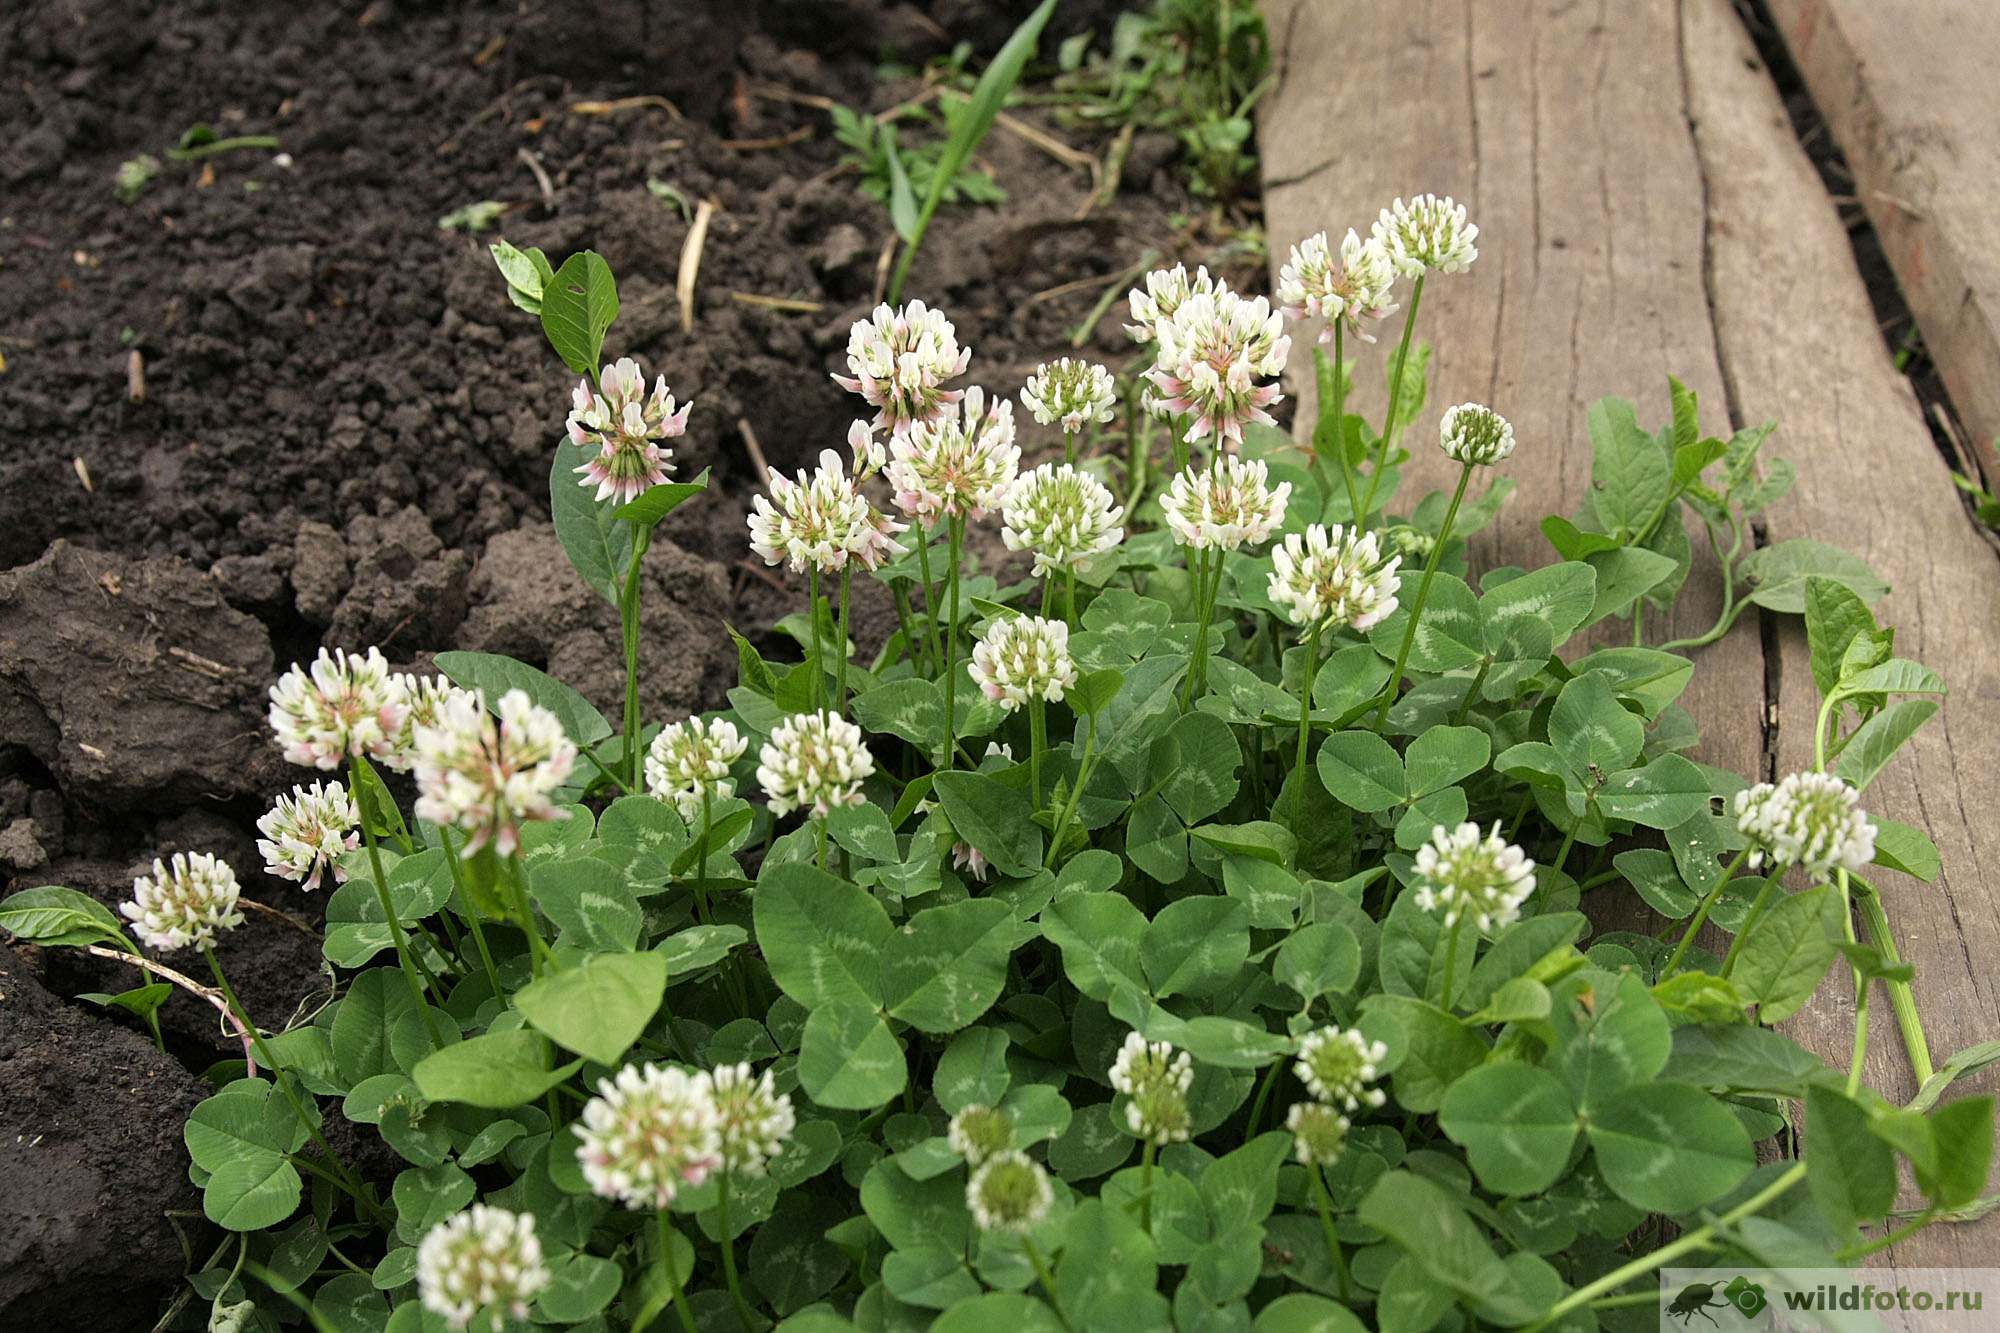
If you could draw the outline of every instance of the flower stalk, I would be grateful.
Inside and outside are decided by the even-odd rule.
[[[1389,712],[1397,697],[1432,582],[1468,487],[1475,464],[1466,463],[1461,466],[1460,475],[1447,509],[1440,531],[1428,557],[1389,679],[1380,699],[1374,726],[1378,732],[1386,724]]]

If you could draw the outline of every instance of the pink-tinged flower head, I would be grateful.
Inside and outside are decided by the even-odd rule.
[[[1047,426],[1059,423],[1067,434],[1078,434],[1091,422],[1108,422],[1113,418],[1117,399],[1115,383],[1109,371],[1104,366],[1065,357],[1055,362],[1039,365],[1020,392],[1023,404],[1038,423]]]
[[[769,564],[785,563],[795,571],[811,566],[827,574],[845,568],[850,558],[872,571],[896,553],[894,535],[905,527],[877,511],[862,494],[838,455],[827,449],[820,454],[818,467],[809,478],[803,470],[792,480],[773,470],[769,475],[770,497],[754,496],[748,521],[751,548]]]
[[[1019,459],[1011,402],[997,397],[989,404],[981,387],[971,387],[958,406],[893,438],[886,474],[898,509],[924,523],[958,515],[977,519],[1001,505],[1017,474]]]
[[[576,386],[566,429],[573,444],[597,451],[575,471],[583,477],[579,485],[596,488],[596,499],[629,502],[647,489],[665,481],[673,472],[672,450],[661,443],[684,434],[691,403],[677,406],[663,375],[657,378],[650,396],[646,393],[643,373],[635,360],[623,358],[604,367],[595,393],[586,379]]]
[[[883,443],[876,437],[876,429],[871,423],[857,419],[850,424],[846,438],[852,454],[851,471],[856,484],[862,483],[882,471],[886,464],[887,456]]]
[[[474,853],[491,840],[499,856],[510,857],[519,846],[519,826],[523,821],[561,819],[568,814],[553,802],[553,794],[567,782],[578,753],[558,717],[516,688],[500,698],[496,717],[485,710],[483,695],[461,691],[442,702],[435,725],[418,728],[416,739],[417,816],[438,825],[455,827],[467,833],[466,854]]]
[[[533,1300],[552,1281],[537,1234],[535,1215],[477,1203],[430,1228],[417,1250],[416,1277],[421,1304],[453,1330],[467,1329],[483,1311],[492,1333],[500,1333],[509,1320],[527,1320]]]
[[[1212,296],[1219,286],[1203,267],[1198,267],[1192,278],[1182,264],[1169,269],[1155,270],[1146,276],[1143,287],[1132,289],[1128,296],[1128,304],[1135,323],[1125,326],[1125,331],[1135,342],[1157,342],[1159,324],[1172,318],[1180,306],[1196,295]]]
[[[851,374],[831,376],[842,388],[859,395],[878,412],[874,423],[897,436],[915,425],[933,419],[959,399],[962,391],[943,389],[944,384],[967,370],[971,350],[960,348],[951,322],[918,299],[897,310],[883,303],[870,316],[852,324],[846,358]]]
[[[270,690],[268,720],[289,762],[330,771],[352,756],[364,756],[396,767],[401,765],[395,744],[407,713],[407,704],[380,650],[371,646],[364,653],[350,654],[343,649],[321,650],[310,669],[294,664]]]
[[[718,1117],[706,1076],[664,1066],[628,1064],[614,1077],[599,1080],[598,1090],[572,1128],[579,1142],[575,1152],[584,1176],[595,1193],[635,1209],[665,1210],[683,1186],[698,1187],[722,1164]]]
[[[862,803],[862,784],[876,769],[859,727],[837,714],[825,710],[789,716],[773,730],[760,751],[757,776],[773,815],[781,817],[796,809],[808,808],[812,816],[824,818],[834,805],[854,805]]]
[[[1003,505],[1003,541],[1009,550],[1029,551],[1034,555],[1033,573],[1037,578],[1056,570],[1070,570],[1114,547],[1122,540],[1124,511],[1101,481],[1066,464],[1045,464],[1021,476],[1009,490]]]
[[[1379,239],[1361,240],[1351,228],[1342,242],[1338,259],[1333,256],[1326,233],[1316,233],[1292,249],[1289,262],[1281,268],[1277,294],[1284,315],[1296,321],[1319,317],[1327,321],[1319,336],[1320,343],[1332,343],[1336,324],[1345,319],[1347,329],[1366,342],[1374,342],[1373,326],[1398,307],[1388,299],[1397,272],[1387,249]]]
[[[1212,435],[1218,447],[1241,446],[1243,427],[1250,422],[1275,423],[1267,408],[1283,399],[1277,380],[1288,359],[1290,344],[1281,315],[1263,298],[1246,299],[1220,286],[1213,295],[1198,294],[1181,304],[1170,318],[1158,323],[1155,367],[1146,374],[1167,414],[1189,420],[1185,438],[1191,443]]]
[[[748,1063],[724,1064],[700,1076],[713,1105],[718,1135],[718,1153],[722,1169],[746,1176],[763,1176],[770,1160],[782,1152],[795,1130],[795,1112],[789,1095],[777,1091],[772,1072],[767,1068],[758,1076]]]
[[[1067,623],[1035,616],[1006,615],[995,619],[975,644],[967,670],[984,695],[1011,713],[1033,698],[1060,703],[1067,689],[1073,688],[1079,676],[1068,648]]]
[[[1159,503],[1176,543],[1199,549],[1234,550],[1246,544],[1261,544],[1282,526],[1291,488],[1289,481],[1270,488],[1265,462],[1228,455],[1215,459],[1211,465],[1192,465],[1176,476]]]
[[[1364,633],[1394,612],[1398,605],[1400,555],[1383,560],[1377,535],[1336,524],[1329,528],[1311,523],[1304,534],[1291,534],[1272,550],[1273,570],[1268,579],[1268,595],[1294,625],[1304,628],[1351,628]]]
[[[272,808],[256,822],[262,837],[257,844],[268,874],[301,883],[308,891],[316,889],[325,870],[331,867],[336,883],[346,879],[337,862],[340,855],[360,844],[358,807],[339,781],[323,784],[295,786],[291,795],[279,797]]]

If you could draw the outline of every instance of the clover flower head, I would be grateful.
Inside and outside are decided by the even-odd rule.
[[[1301,1040],[1294,1072],[1318,1100],[1351,1112],[1365,1106],[1373,1108],[1383,1106],[1386,1095],[1373,1085],[1378,1075],[1379,1062],[1388,1055],[1384,1042],[1372,1041],[1359,1031],[1329,1026],[1311,1033]]]
[[[325,870],[331,867],[337,884],[346,878],[338,864],[338,856],[359,844],[359,811],[341,782],[295,786],[290,795],[278,797],[271,810],[257,820],[258,831],[264,835],[256,845],[264,858],[266,873],[303,884],[308,891],[316,889]]]
[[[1466,209],[1449,198],[1422,193],[1407,202],[1397,197],[1389,208],[1383,209],[1372,229],[1372,238],[1383,246],[1399,273],[1414,279],[1430,269],[1452,274],[1464,271],[1478,256],[1474,244],[1479,229],[1467,220]]]
[[[1091,558],[1115,547],[1123,538],[1123,507],[1116,505],[1110,491],[1094,477],[1066,463],[1042,465],[1022,475],[1007,492],[1003,505],[1003,540],[1008,549],[1033,553],[1033,576],[1077,568]]]
[[[1398,605],[1400,555],[1383,560],[1377,534],[1335,524],[1330,528],[1311,523],[1304,534],[1290,534],[1272,550],[1273,570],[1268,579],[1268,595],[1293,624],[1302,627],[1349,627],[1364,633],[1394,612]]]
[[[745,753],[747,742],[728,719],[692,717],[664,726],[650,744],[644,767],[648,793],[658,800],[673,805],[680,817],[689,824],[699,817],[705,797],[725,800],[735,794],[735,784],[729,777],[731,765]]]
[[[1156,270],[1147,274],[1142,288],[1135,288],[1128,294],[1128,304],[1135,323],[1124,327],[1126,332],[1137,343],[1157,341],[1159,324],[1172,318],[1179,307],[1196,295],[1213,295],[1218,286],[1204,267],[1198,267],[1191,278],[1184,266],[1177,264],[1171,269]]]
[[[777,1092],[770,1069],[757,1076],[748,1063],[720,1066],[703,1076],[711,1102],[718,1139],[721,1169],[749,1176],[762,1176],[770,1159],[779,1154],[792,1136],[796,1121],[790,1095]]]
[[[1066,434],[1078,434],[1089,422],[1108,422],[1113,418],[1116,401],[1116,387],[1112,376],[1105,366],[1065,357],[1055,362],[1040,364],[1021,390],[1021,401],[1036,421],[1045,426],[1059,423]]]
[[[962,1108],[951,1118],[946,1139],[951,1150],[975,1167],[988,1158],[1013,1149],[1015,1133],[1012,1115],[1003,1109],[975,1103]]]
[[[134,878],[133,900],[120,905],[121,913],[133,923],[134,932],[147,947],[162,952],[212,944],[220,931],[232,930],[245,920],[238,907],[241,888],[231,867],[211,853],[174,854],[170,863],[155,859],[151,875]]]
[[[854,481],[859,485],[885,468],[887,456],[884,445],[876,436],[876,428],[869,422],[857,419],[850,424],[847,439],[851,453],[851,471]]]
[[[489,1315],[489,1328],[499,1333],[508,1318],[527,1319],[531,1302],[552,1280],[536,1233],[534,1215],[481,1204],[476,1204],[429,1229],[417,1251],[416,1277],[422,1305],[455,1329],[466,1329],[483,1310]]]
[[[1505,460],[1515,449],[1514,429],[1505,418],[1488,408],[1476,403],[1464,403],[1448,409],[1442,417],[1440,427],[1440,446],[1448,457],[1463,464],[1491,466]]]
[[[718,1118],[706,1076],[652,1064],[627,1064],[612,1078],[601,1079],[573,1129],[579,1142],[575,1152],[586,1181],[597,1195],[618,1201],[633,1209],[664,1209],[670,1205],[682,1186],[699,1187],[722,1163]]]
[[[1518,919],[1520,906],[1535,889],[1535,864],[1520,849],[1501,838],[1497,820],[1491,833],[1483,835],[1478,825],[1467,821],[1452,829],[1437,825],[1430,840],[1419,849],[1415,863],[1418,905],[1426,911],[1442,911],[1444,926],[1453,927],[1463,917],[1470,917],[1482,933],[1502,927]]]
[[[1388,299],[1397,272],[1387,249],[1378,237],[1363,242],[1351,228],[1342,241],[1338,260],[1333,256],[1326,232],[1316,233],[1292,248],[1289,262],[1281,268],[1277,295],[1284,315],[1294,320],[1322,318],[1327,322],[1319,335],[1319,342],[1332,343],[1336,326],[1344,319],[1347,328],[1365,341],[1374,342],[1373,326],[1398,308]]]
[[[372,647],[361,653],[322,649],[309,669],[295,663],[269,691],[268,721],[289,763],[331,771],[351,756],[363,756],[395,766],[399,759],[395,745],[407,707],[380,649]]]
[[[1426,559],[1436,545],[1436,536],[1408,524],[1399,524],[1387,530],[1387,538],[1403,557],[1414,559]]]
[[[953,843],[951,854],[953,869],[962,871],[977,883],[985,883],[992,873],[992,866],[983,853],[967,842],[959,841]]]
[[[1282,526],[1291,489],[1289,481],[1270,487],[1265,462],[1228,455],[1214,460],[1210,466],[1192,465],[1176,476],[1159,503],[1176,543],[1198,549],[1234,550],[1243,546],[1261,544]]]
[[[596,392],[585,378],[574,388],[566,430],[574,445],[597,451],[573,471],[581,476],[579,486],[596,488],[595,500],[631,501],[648,488],[663,482],[673,473],[672,450],[661,443],[684,434],[691,402],[677,407],[663,375],[657,377],[651,394],[646,393],[644,375],[637,362],[628,357],[603,367]]]
[[[1752,840],[1747,863],[1755,869],[1768,860],[1778,867],[1799,866],[1815,879],[1824,879],[1836,869],[1858,872],[1874,861],[1876,828],[1858,807],[1858,792],[1837,776],[1818,772],[1799,772],[1788,775],[1777,784],[1761,783],[1736,794],[1734,805],[1738,828]]]
[[[1005,711],[1012,712],[1031,699],[1061,702],[1065,691],[1074,686],[1079,676],[1068,648],[1068,628],[1066,622],[1034,616],[1008,615],[994,620],[973,647],[968,672],[987,698],[999,703]]]
[[[997,397],[988,405],[984,390],[976,386],[967,389],[957,409],[948,409],[892,438],[886,474],[899,510],[926,523],[945,516],[980,518],[1002,503],[1017,474],[1020,452],[1016,444],[1011,402]]]
[[[421,677],[413,673],[400,673],[393,677],[392,684],[403,707],[401,724],[395,736],[392,756],[385,762],[400,771],[414,768],[416,760],[416,733],[418,728],[436,725],[442,708],[447,700],[469,692],[442,676]]]
[[[1129,1033],[1108,1073],[1114,1090],[1127,1096],[1126,1119],[1128,1127],[1135,1136],[1161,1145],[1188,1140],[1191,1133],[1191,1116],[1186,1099],[1194,1077],[1191,1057],[1165,1041],[1148,1043],[1138,1032]]]
[[[1008,1150],[987,1158],[973,1171],[966,1188],[967,1205],[976,1225],[983,1231],[1018,1235],[1029,1231],[1046,1219],[1053,1203],[1053,1190],[1046,1170],[1020,1150]]]
[[[837,385],[860,396],[877,411],[875,424],[898,436],[917,424],[932,420],[956,402],[963,391],[943,389],[943,384],[966,371],[971,350],[959,348],[953,326],[942,313],[917,300],[895,310],[885,303],[851,326],[847,351],[848,376],[832,375]]]
[[[876,769],[859,726],[835,713],[825,710],[789,716],[774,729],[760,751],[757,777],[773,814],[781,817],[799,808],[809,808],[812,816],[824,818],[833,806],[861,804],[861,785]]]
[[[1155,366],[1146,374],[1168,415],[1189,418],[1185,438],[1190,444],[1212,434],[1220,448],[1241,446],[1246,423],[1275,424],[1267,408],[1284,399],[1277,380],[1287,362],[1290,345],[1282,317],[1264,297],[1245,298],[1220,285],[1213,294],[1195,294],[1156,326],[1157,344]]]
[[[1336,1162],[1342,1153],[1350,1123],[1347,1117],[1331,1106],[1321,1102],[1300,1102],[1291,1106],[1286,1119],[1286,1129],[1293,1135],[1295,1157],[1303,1165],[1329,1166]]]
[[[440,703],[436,724],[417,729],[415,774],[419,793],[415,808],[418,816],[440,826],[455,827],[469,834],[464,850],[469,856],[491,841],[500,857],[511,856],[519,844],[519,825],[524,821],[567,818],[552,796],[568,779],[579,754],[558,717],[517,688],[500,697],[496,716],[487,712],[483,694],[464,690]]]
[[[897,549],[892,535],[904,527],[876,511],[862,494],[843,461],[831,450],[824,450],[810,479],[802,469],[793,480],[773,469],[769,475],[770,496],[755,496],[748,520],[751,548],[770,565],[785,563],[795,572],[810,566],[823,573],[839,572],[852,560],[873,571]]]

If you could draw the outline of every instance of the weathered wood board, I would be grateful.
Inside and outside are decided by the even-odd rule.
[[[1855,176],[1855,190],[1878,234],[1956,409],[1977,442],[1989,478],[2000,477],[2000,288],[2000,80],[1994,73],[2000,54],[2000,6],[1989,0],[1769,0],[1769,9],[1796,64]]]
[[[1940,720],[1870,788],[1868,807],[1931,831],[1948,869],[1937,886],[1884,877],[1900,945],[1914,962],[1937,1056],[2000,1032],[1994,980],[1975,960],[2000,954],[2000,829],[1977,815],[2000,735],[2000,565],[1970,528],[1905,384],[1887,359],[1836,213],[1800,150],[1727,0],[1632,5],[1428,0],[1339,5],[1282,0],[1267,6],[1281,73],[1259,121],[1273,271],[1305,234],[1365,228],[1390,197],[1428,190],[1457,196],[1481,228],[1481,257],[1469,272],[1428,283],[1420,334],[1436,343],[1433,398],[1412,430],[1414,485],[1438,486],[1451,464],[1427,445],[1444,405],[1475,398],[1510,416],[1522,444],[1506,468],[1521,487],[1509,513],[1474,545],[1477,564],[1540,564],[1553,557],[1532,518],[1571,506],[1589,482],[1586,406],[1607,393],[1634,399],[1643,421],[1664,420],[1667,374],[1701,393],[1704,427],[1715,432],[1774,418],[1782,424],[1769,449],[1799,464],[1800,488],[1770,515],[1771,538],[1810,534],[1863,553],[1896,588],[1881,613],[1900,628],[1899,649],[1943,669],[1957,690]],[[1809,764],[1815,698],[1797,622],[1778,625],[1770,658],[1752,616],[1707,651],[1687,702],[1705,730],[1700,758],[1754,777]],[[2000,1224],[1938,1228],[1891,1253],[1900,1264],[1993,1262]],[[1835,981],[1793,1031],[1832,1062],[1846,1064],[1852,1030],[1852,993]],[[1896,1031],[1878,994],[1868,1076],[1889,1094],[1912,1092]],[[1718,594],[1713,567],[1696,567],[1673,632],[1710,623]],[[1362,350],[1363,409],[1379,417],[1382,349]],[[1309,360],[1300,346],[1293,381],[1302,423],[1312,420]]]

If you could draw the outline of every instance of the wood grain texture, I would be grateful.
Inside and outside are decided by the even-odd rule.
[[[2000,749],[2000,567],[1967,522],[1910,394],[1883,349],[1845,234],[1727,0],[1630,5],[1559,0],[1382,0],[1345,4],[1283,0],[1267,5],[1281,80],[1259,111],[1272,272],[1305,234],[1366,227],[1387,199],[1425,190],[1456,195],[1480,227],[1480,257],[1468,274],[1433,278],[1418,333],[1436,344],[1432,401],[1411,431],[1413,492],[1448,483],[1452,466],[1430,446],[1443,407],[1471,398],[1512,418],[1522,445],[1505,467],[1520,489],[1498,526],[1474,543],[1475,567],[1551,560],[1534,519],[1570,508],[1589,484],[1588,403],[1608,393],[1633,399],[1643,422],[1664,420],[1668,373],[1700,392],[1704,427],[1713,434],[1775,418],[1781,425],[1768,450],[1798,463],[1800,488],[1770,516],[1771,539],[1809,534],[1862,553],[1895,587],[1880,613],[1899,628],[1899,650],[1943,669],[1955,690],[1941,717],[1870,788],[1867,805],[1932,833],[1947,869],[1938,886],[1884,876],[1899,943],[1913,962],[1936,1056],[2000,1033],[2000,998],[1979,960],[2000,957],[2000,824],[1981,812]],[[1775,624],[1768,658],[1753,615],[1702,655],[1688,705],[1704,728],[1702,759],[1753,777],[1810,765],[1814,692],[1797,619]],[[1937,1228],[1879,1260],[1907,1265],[1996,1262],[2000,1224]],[[1852,991],[1833,981],[1792,1030],[1832,1063],[1845,1066],[1852,1034]],[[1886,1004],[1877,994],[1867,1077],[1890,1095],[1914,1090]],[[1720,596],[1712,564],[1696,564],[1673,633],[1707,627]],[[1360,350],[1361,411],[1380,420],[1383,347]],[[1300,341],[1288,391],[1297,394],[1302,436],[1313,417],[1309,355]]]
[[[1897,944],[1917,969],[1914,987],[1938,1063],[1954,1050],[2000,1034],[2000,830],[1989,804],[2000,755],[2000,564],[1967,522],[1907,381],[1896,372],[1879,335],[1843,228],[1793,134],[1773,84],[1726,0],[1684,0],[1684,55],[1695,140],[1707,183],[1715,328],[1732,395],[1747,417],[1781,422],[1774,444],[1799,461],[1799,486],[1767,516],[1772,538],[1811,535],[1863,553],[1893,589],[1875,611],[1897,630],[1897,652],[1940,669],[1953,689],[1942,710],[1866,791],[1865,809],[1924,828],[1940,848],[1945,871],[1933,886],[1885,871],[1879,875]],[[1777,769],[1785,772],[1811,767],[1817,697],[1800,620],[1785,618],[1776,637]],[[1899,1265],[1940,1266],[1990,1264],[2000,1252],[2000,1217],[1975,1224],[1930,1229],[1894,1251]],[[1803,1043],[1844,1068],[1853,1030],[1853,989],[1838,975],[1789,1027]],[[1865,1080],[1891,1098],[1905,1099],[1916,1091],[1899,1036],[1879,988],[1873,998]],[[2000,1086],[1992,1070],[1953,1089],[1951,1096]]]
[[[2000,304],[2000,85],[1993,68],[2000,47],[2000,7],[1987,0],[1924,0],[1920,3],[1889,3],[1884,0],[1769,0],[1769,11],[1855,176],[1855,186],[1959,413],[1978,444],[1989,478],[2000,468]]]
[[[1281,81],[1261,105],[1259,132],[1273,273],[1296,242],[1316,231],[1366,233],[1381,208],[1397,195],[1446,193],[1466,204],[1479,230],[1480,257],[1466,274],[1432,276],[1423,297],[1417,336],[1435,345],[1431,400],[1406,437],[1415,454],[1400,511],[1427,489],[1451,485],[1456,469],[1434,445],[1443,409],[1466,399],[1484,402],[1513,421],[1520,447],[1504,468],[1519,488],[1497,525],[1473,543],[1474,570],[1503,565],[1541,566],[1555,556],[1536,526],[1541,514],[1570,511],[1589,487],[1588,405],[1607,394],[1632,399],[1644,424],[1665,422],[1670,373],[1700,394],[1705,428],[1726,435],[1730,426],[1704,291],[1700,176],[1683,112],[1676,25],[1671,6],[1507,0],[1369,0],[1365,3],[1282,0],[1267,7]],[[1753,776],[1761,766],[1763,665],[1754,617],[1746,616],[1736,632],[1709,650],[1685,704],[1706,722],[1700,759]],[[1670,624],[1649,623],[1653,642],[1706,630],[1720,605],[1719,580],[1704,551]],[[1358,350],[1359,410],[1380,424],[1386,363],[1402,316],[1387,320],[1379,346]],[[1310,359],[1304,339],[1296,342],[1290,384],[1303,434],[1314,418]]]

